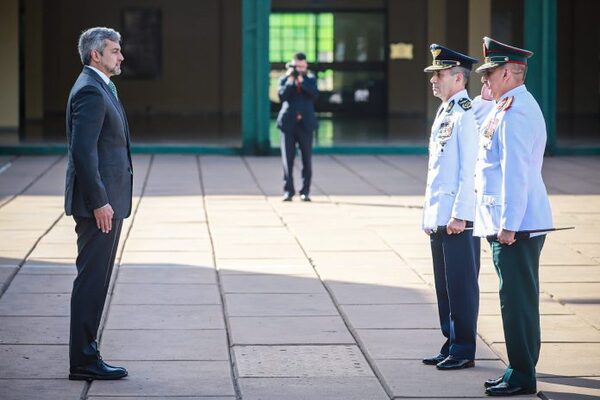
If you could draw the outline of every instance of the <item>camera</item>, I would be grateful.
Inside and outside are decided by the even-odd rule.
[[[300,74],[300,73],[297,69],[295,64],[292,62],[287,62],[285,66],[287,70],[287,74],[288,76],[292,76],[295,80]]]

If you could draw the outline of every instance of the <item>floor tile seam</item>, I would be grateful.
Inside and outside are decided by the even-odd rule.
[[[371,373],[362,375],[358,374],[326,374],[314,375],[308,374],[299,374],[295,375],[289,374],[274,375],[276,374],[266,375],[246,375],[240,376],[240,379],[256,379],[260,380],[265,379],[302,379],[321,378],[324,380],[332,379],[330,380],[349,378],[353,379],[360,378],[366,378],[377,379],[377,377]]]
[[[224,328],[162,328],[164,327],[158,328],[115,328],[107,326],[103,329],[106,331],[149,331],[147,332],[154,331],[152,332],[161,331],[183,331],[187,332],[194,331],[224,331]]]
[[[28,342],[22,343],[1,342],[0,343],[0,347],[5,346],[68,346],[68,342],[64,343],[26,343]]]
[[[422,357],[374,357],[374,360],[379,361],[417,361],[421,362],[422,361]],[[476,356],[475,361],[490,362],[494,362],[501,361],[500,358],[495,358],[485,357],[483,358],[477,357]]]
[[[379,232],[375,231],[375,232],[390,248],[405,264],[407,264],[410,269],[421,278],[427,287],[431,290],[429,291],[435,293],[435,289],[433,285],[425,279],[424,274],[421,272],[410,263],[408,259],[404,258],[398,251],[395,246],[390,245],[385,237],[380,234]],[[483,342],[487,346],[489,351],[497,356],[502,362],[506,363],[501,354],[492,348],[492,344],[485,340],[484,336],[478,331],[477,335]],[[481,291],[479,293],[487,293]],[[429,256],[427,259],[430,260]]]
[[[224,326],[229,358],[229,369],[231,382],[234,392],[236,400],[242,400],[242,393],[239,384],[239,380],[236,356],[233,347],[234,343],[233,339],[233,335],[229,319],[227,313],[227,301],[220,272],[216,248],[212,230],[213,226],[209,216],[209,200],[207,197],[202,166],[202,157],[196,154],[195,159],[199,182],[202,194],[202,208],[211,248],[212,260],[216,273],[216,278],[221,300],[221,315]]]
[[[549,344],[566,345],[570,344],[583,345],[587,344],[591,345],[600,344],[600,340],[596,341],[584,340],[568,340],[570,341],[564,340],[565,341],[557,340],[545,340],[541,339],[541,344]],[[505,341],[493,341],[492,344],[505,344]]]
[[[578,314],[577,311],[571,308],[574,305],[581,305],[582,303],[572,302],[567,301],[556,295],[547,291],[543,290],[541,292],[547,295],[554,301],[564,307],[571,312],[567,315],[574,315],[583,322],[590,327],[598,331],[600,331],[599,327],[594,322],[583,315]],[[588,302],[590,303],[584,303],[590,305],[595,303]]]
[[[288,232],[294,237],[305,257],[308,261],[317,275],[320,281],[330,298],[348,332],[358,347],[374,375],[384,391],[389,398],[393,398],[393,393],[390,387],[377,367],[372,361],[365,347],[361,345],[358,334],[354,330],[348,319],[345,316],[333,292],[326,282],[322,279],[314,262],[302,244],[300,240],[278,209],[272,203],[269,199],[253,171],[246,158],[242,157],[244,164],[251,175],[255,183],[265,197],[265,201],[269,204]],[[315,183],[315,186],[323,193],[327,193],[320,188]],[[326,199],[330,200],[329,195]],[[334,156],[328,156],[330,159]]]
[[[28,377],[0,377],[0,381],[36,381],[40,380],[45,381],[51,381],[55,380],[69,382],[68,378],[62,377],[63,378],[57,377],[32,377],[34,378]]]
[[[162,250],[137,250],[127,249],[127,253],[130,254],[137,255],[141,254],[156,255],[166,254],[173,255],[179,255],[200,254],[209,253],[209,251],[189,250],[168,249]],[[55,258],[61,258],[60,256]]]
[[[12,290],[8,293],[11,294],[43,294],[52,295],[50,294],[60,295],[71,294],[71,291],[39,291],[41,292],[33,291],[18,291]]]
[[[229,315],[230,318],[253,318],[257,319],[262,318],[302,318],[321,317],[325,317],[329,318],[334,317],[340,317],[336,314],[297,314],[299,315],[293,314],[288,315],[278,314],[265,314],[263,315]]]
[[[50,225],[38,238],[30,249],[12,272],[8,278],[0,287],[0,300],[7,291],[19,272],[22,270],[23,265],[25,265],[29,257],[34,251],[40,242],[56,225],[65,215],[64,211],[61,211],[58,217],[53,220]]]
[[[354,346],[358,348],[357,342],[310,342],[306,343],[302,342],[282,342],[280,343],[234,343],[232,347],[316,347],[339,346],[343,346],[345,347],[350,346]]]
[[[222,304],[218,303],[166,303],[168,304],[162,303],[129,303],[115,302],[112,304],[116,305],[125,306],[157,306],[161,305],[174,306],[195,306],[212,305],[219,306]]]
[[[144,359],[126,358],[112,357],[111,361],[127,362],[144,363],[154,363],[158,362],[163,363],[179,363],[183,362],[190,363],[229,363],[229,359],[170,359],[156,358],[148,359]]]
[[[555,380],[569,378],[567,379],[574,378],[596,378],[600,377],[600,374],[596,375],[557,375],[551,374],[553,375],[547,375],[543,373],[540,373],[538,377],[538,384],[540,379],[540,378],[544,380]],[[542,381],[541,383],[547,383],[543,381]]]
[[[227,275],[260,277],[262,278],[266,277],[268,278],[277,277],[275,278],[284,277],[317,277],[313,272],[307,273],[303,272],[297,273],[281,273],[259,272],[253,272],[239,271],[238,269],[239,273],[232,274],[234,273],[227,273]],[[223,267],[223,269],[228,270],[235,268],[233,267]],[[274,266],[273,269],[278,268]]]
[[[298,259],[296,258],[286,258],[280,257],[282,258],[272,257],[269,258],[265,257],[252,258],[246,257],[216,257],[217,260],[279,260],[294,259]]]
[[[10,167],[12,167],[13,162],[14,162],[21,156],[13,155],[11,156],[9,156],[8,159],[0,164],[0,175],[7,171]]]
[[[247,276],[262,277],[266,276],[271,277],[271,276],[280,277],[314,277],[314,274],[298,273],[287,273],[277,272],[266,270],[254,272],[249,272],[237,270],[229,267],[220,267],[222,271],[224,276],[234,276],[238,277],[243,276]],[[277,270],[278,267],[273,266],[273,270]]]
[[[422,302],[416,303],[405,303],[358,303],[352,304],[346,303],[342,303],[343,307],[364,308],[370,307],[377,308],[387,307],[394,306],[414,307],[421,306],[431,306],[437,304],[434,302]]]
[[[109,316],[111,311],[113,296],[115,288],[115,283],[118,279],[120,267],[127,241],[135,223],[137,213],[144,198],[145,193],[154,162],[155,155],[151,155],[148,161],[148,165],[139,196],[131,196],[137,199],[134,208],[132,203],[131,221],[128,224],[127,230],[124,238],[120,242],[122,243],[115,260],[115,264],[116,268],[114,268],[109,285],[109,290],[107,297],[104,311],[102,314],[97,335],[97,340],[101,348],[102,345],[103,333]],[[85,383],[80,396],[80,400],[85,400],[94,381]]]
[[[129,282],[117,282],[117,284],[122,286],[135,285],[159,286],[193,286],[191,287],[200,286],[216,286],[216,283],[198,282],[191,283],[187,282],[182,283],[166,282],[133,282],[127,281]]]
[[[540,312],[540,316],[573,316],[577,315],[573,312],[561,313],[546,313]],[[481,313],[477,314],[481,317],[481,316],[488,317],[494,317],[498,316],[501,317],[501,315],[500,311],[496,313]]]
[[[327,293],[319,292],[313,292],[315,291],[307,292],[303,291],[285,292],[271,292],[265,291],[259,292],[253,291],[255,292],[249,292],[229,291],[222,292],[226,295],[236,294],[239,295],[245,294],[250,295],[257,295],[261,294],[270,295],[284,295],[288,294],[293,295],[291,294],[306,295],[314,295],[325,294]]]
[[[334,315],[317,315],[295,316],[297,315],[285,316],[270,315],[262,316],[231,316],[231,318],[263,318],[267,317],[272,319],[279,318],[316,318],[323,319],[335,317],[336,318],[340,318],[342,317],[338,314]]]
[[[21,276],[75,276],[77,272],[61,273],[36,273],[28,271],[29,270],[22,269],[21,272]],[[50,268],[57,268],[55,267],[47,267]],[[68,267],[72,269],[73,266]],[[22,267],[27,268],[25,265]]]
[[[377,159],[383,163],[403,173],[407,176],[424,185],[426,184],[426,177],[424,180],[423,177],[413,173],[411,171],[401,167],[401,166],[386,159],[382,156],[380,155],[375,155],[376,160]]]
[[[407,330],[411,331],[415,330],[424,331],[437,331],[440,329],[439,328],[417,327],[408,327],[400,328],[402,327],[395,328],[397,327],[383,328],[368,328],[362,327],[360,328],[356,327],[355,329],[359,331],[390,331]]]
[[[174,304],[166,304],[162,303],[164,304],[135,304],[136,306],[148,308],[146,307],[193,307],[214,308],[219,306],[222,304],[194,304],[190,305]],[[128,307],[132,305],[127,304],[113,304],[116,306],[122,307],[126,306]]]
[[[29,314],[25,315],[21,314],[0,314],[0,318],[6,317],[10,317],[12,318],[16,317],[29,318],[37,318],[46,317],[50,318],[63,317],[69,317],[70,313],[66,314],[62,314],[58,315],[51,314],[53,315],[35,314]]]
[[[235,344],[234,346],[239,348],[244,347],[346,347],[354,347],[358,349],[358,345],[354,342],[347,342],[349,343],[342,342],[338,343],[332,342],[325,342],[303,343],[291,343],[273,344],[268,343],[240,344]]]
[[[0,209],[1,209],[14,200],[19,196],[23,195],[29,189],[58,164],[66,156],[62,155],[61,156],[57,156],[55,160],[48,165],[37,177],[34,177],[32,181],[23,188],[20,192],[15,194],[11,196],[6,200],[0,203]]]

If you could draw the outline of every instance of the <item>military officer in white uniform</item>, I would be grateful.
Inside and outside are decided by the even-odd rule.
[[[481,90],[481,94],[477,96],[473,99],[472,104],[473,109],[478,126],[478,130],[482,126],[487,116],[492,110],[496,105],[487,86],[483,85]]]
[[[480,131],[480,141],[476,172],[476,182],[477,202],[474,235],[482,237],[496,234],[497,240],[490,240],[493,262],[500,279],[499,286],[502,319],[509,364],[503,376],[485,382],[486,394],[493,396],[507,396],[536,393],[536,369],[540,348],[539,296],[539,259],[545,238],[543,234],[525,239],[515,240],[515,233],[523,230],[551,228],[553,224],[549,201],[541,173],[547,133],[544,118],[536,100],[528,91],[524,83],[527,70],[527,61],[533,52],[507,45],[486,37],[484,41],[485,63],[476,70],[483,74],[482,83],[489,88],[497,107],[489,114]]]
[[[471,227],[475,212],[474,171],[477,154],[478,130],[469,95],[465,89],[473,65],[478,60],[433,43],[430,48],[434,62],[424,70],[432,73],[431,81],[433,94],[442,100],[432,127],[429,148],[429,164],[422,227],[430,237],[436,291],[441,329],[447,340],[442,346],[438,355],[423,359],[423,364],[436,365],[439,370],[452,370],[473,367],[476,347],[476,332],[479,301],[478,275],[479,271],[479,238],[473,240]]]

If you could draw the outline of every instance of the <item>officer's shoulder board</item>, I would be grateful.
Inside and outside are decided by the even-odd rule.
[[[459,106],[464,110],[467,111],[471,109],[472,107],[471,101],[467,98],[461,98],[458,102]]]
[[[452,110],[455,104],[455,101],[453,100],[451,101],[450,101],[446,109],[446,113],[450,113]]]
[[[501,111],[505,111],[509,109],[512,105],[514,101],[514,96],[513,96],[503,99],[497,106],[497,110]]]

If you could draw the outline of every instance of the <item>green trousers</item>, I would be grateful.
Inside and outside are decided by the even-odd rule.
[[[535,369],[539,356],[541,341],[539,307],[539,259],[545,239],[545,235],[519,240],[509,246],[495,242],[491,243],[493,262],[499,278],[499,291],[504,334],[509,363],[504,375],[503,381],[515,386],[519,386],[527,389],[536,390],[536,373]]]

